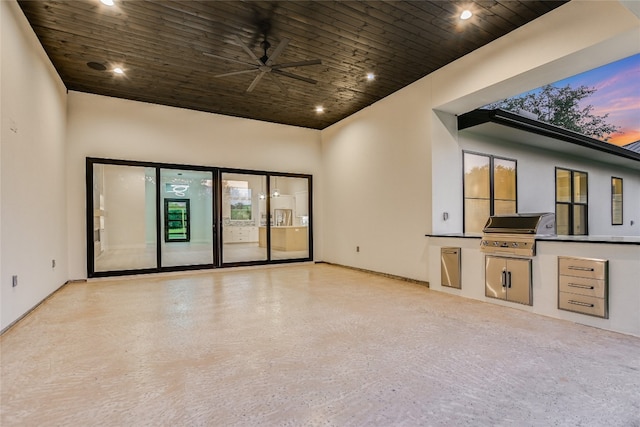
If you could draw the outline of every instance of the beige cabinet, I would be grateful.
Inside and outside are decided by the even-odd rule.
[[[258,241],[258,227],[252,226],[225,226],[223,230],[223,243],[243,243],[254,242]]]
[[[608,261],[596,259],[565,257],[558,257],[558,309],[576,312],[604,318],[608,318]]]
[[[271,227],[271,249],[285,251],[300,251],[307,250],[308,246],[308,228],[303,226],[289,226],[285,227]],[[266,227],[259,227],[259,247],[267,247],[266,231]]]

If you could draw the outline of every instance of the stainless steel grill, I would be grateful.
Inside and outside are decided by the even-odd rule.
[[[535,239],[539,236],[547,236],[556,234],[555,227],[555,215],[552,213],[525,213],[523,214],[515,214],[490,216],[483,230],[483,236],[481,240],[480,249],[482,252],[494,254],[505,254],[528,257],[535,256]]]

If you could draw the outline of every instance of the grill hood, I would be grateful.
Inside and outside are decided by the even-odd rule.
[[[556,235],[555,222],[555,215],[552,213],[518,213],[520,214],[497,215],[489,217],[482,232],[487,233],[520,234],[540,236],[551,235]]]

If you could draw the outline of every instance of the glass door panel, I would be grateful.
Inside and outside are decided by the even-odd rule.
[[[309,249],[309,182],[307,178],[272,176],[270,180],[270,247],[272,260],[309,258],[310,254]]]
[[[266,176],[262,175],[234,173],[226,173],[222,175],[222,260],[223,264],[267,260],[266,231],[267,217]]]
[[[156,187],[155,168],[135,166],[104,164],[94,163],[93,168],[93,232],[94,272],[122,271],[157,268],[156,218]]]
[[[162,244],[162,267],[168,267],[213,264],[213,176],[211,172],[204,171],[173,169],[161,169],[161,185],[160,192],[161,196]]]

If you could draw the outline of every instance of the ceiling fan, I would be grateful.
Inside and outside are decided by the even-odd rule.
[[[233,37],[234,41],[241,47],[253,62],[248,62],[204,52],[204,55],[226,61],[238,63],[248,66],[249,68],[242,70],[215,75],[216,78],[249,73],[258,73],[245,92],[251,92],[265,75],[273,81],[285,94],[288,88],[273,74],[298,80],[312,84],[317,84],[315,80],[285,71],[284,69],[298,67],[313,65],[318,65],[322,63],[320,59],[287,63],[275,64],[275,60],[280,56],[290,41],[288,38],[282,38],[279,43],[268,56],[268,51],[271,46],[267,39],[267,32],[263,31],[263,39],[259,45],[263,50],[263,56],[259,58],[237,35]]]

